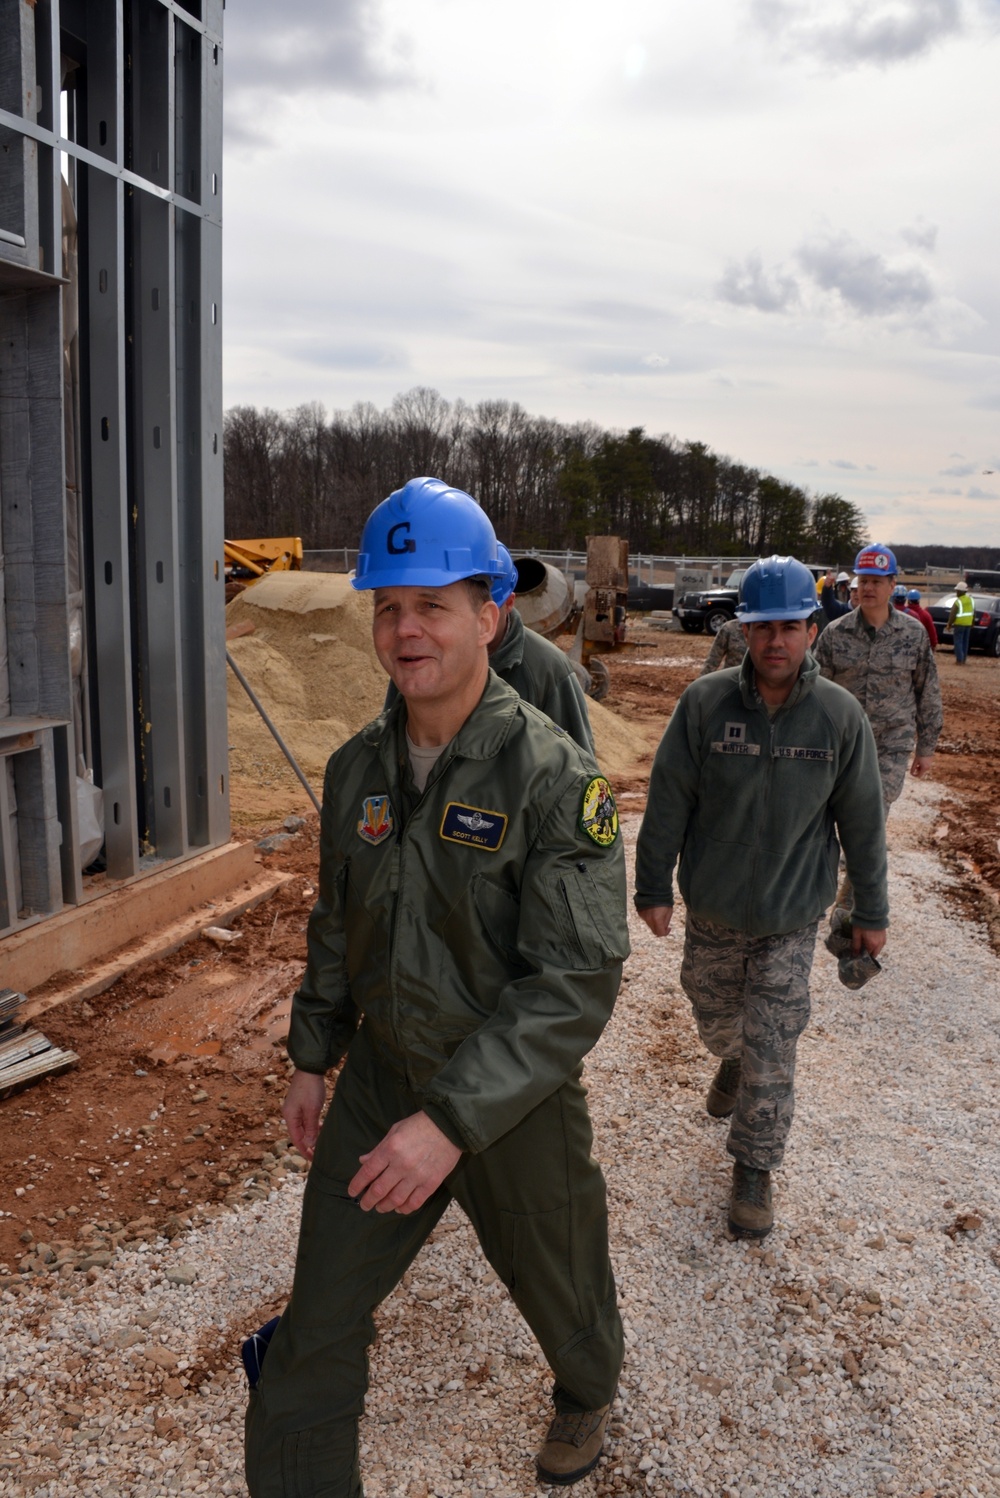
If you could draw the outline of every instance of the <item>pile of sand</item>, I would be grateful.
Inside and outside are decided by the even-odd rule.
[[[238,596],[226,609],[227,627],[244,621],[253,625],[255,633],[232,640],[228,648],[308,776],[318,785],[331,752],[380,713],[388,681],[377,659],[371,639],[372,594],[354,591],[345,575],[285,571],[267,576]],[[275,744],[233,673],[228,674],[229,739],[236,773],[248,774],[255,762],[283,761]]]
[[[589,699],[587,705],[595,743],[596,756],[600,766],[608,776],[624,778],[648,771],[648,757],[645,766],[638,765],[642,756],[651,756],[659,739],[659,730],[652,736],[648,727],[632,724],[602,704]],[[609,666],[613,682],[614,666],[613,659]]]
[[[326,762],[331,752],[380,713],[388,681],[376,657],[371,638],[371,593],[354,591],[342,574],[284,572],[267,576],[238,596],[226,609],[226,627],[245,622],[253,625],[254,633],[231,640],[228,648],[318,792]],[[281,754],[235,676],[230,671],[228,687],[229,735],[232,775],[244,782],[286,783]],[[601,704],[588,702],[599,762],[609,776],[634,774],[640,756],[650,752],[648,737]]]

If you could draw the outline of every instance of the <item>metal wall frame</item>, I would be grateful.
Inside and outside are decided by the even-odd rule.
[[[0,609],[6,622],[10,726],[33,736],[16,757],[18,791],[9,772],[0,799],[9,824],[0,829],[0,935],[86,897],[77,854],[76,775],[89,769],[104,794],[107,875],[123,881],[226,841],[229,835],[224,619],[221,346],[222,0],[0,0]],[[76,210],[79,261],[79,420],[69,407],[64,362],[64,177]],[[85,621],[84,676],[73,683],[70,644],[72,577],[66,538],[75,525],[78,505]],[[17,748],[8,734],[0,691],[0,744]]]

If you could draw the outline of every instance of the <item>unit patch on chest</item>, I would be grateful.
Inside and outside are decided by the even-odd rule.
[[[448,803],[441,823],[440,834],[442,839],[475,847],[489,851],[496,851],[501,846],[507,827],[508,817],[503,813],[456,803]]]
[[[378,845],[394,831],[395,825],[391,804],[387,795],[378,795],[365,798],[362,804],[362,814],[356,829],[359,836],[365,841],[373,845]]]

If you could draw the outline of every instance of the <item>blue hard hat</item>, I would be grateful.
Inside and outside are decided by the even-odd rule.
[[[502,607],[507,600],[515,591],[518,579],[518,571],[509,551],[502,543],[497,543],[497,549],[498,557],[504,569],[502,576],[494,580],[491,584],[491,597],[498,607]]]
[[[882,543],[873,543],[858,554],[855,564],[855,572],[859,577],[863,575],[894,576],[898,570],[894,553]]]
[[[376,507],[365,524],[352,586],[359,590],[394,586],[443,587],[466,578],[483,576],[492,586],[502,578],[504,570],[492,524],[474,497],[433,477],[418,477],[411,480]]]
[[[892,594],[892,599],[897,601],[906,599],[907,595],[907,591],[904,585],[898,583],[894,588]]]
[[[915,588],[911,588],[906,594],[908,601],[915,602],[919,602],[921,597],[920,591]]]
[[[818,607],[814,576],[807,567],[792,557],[774,555],[754,562],[747,570],[741,582],[741,601],[737,608],[737,616],[743,624],[773,620],[792,620],[809,618]]]

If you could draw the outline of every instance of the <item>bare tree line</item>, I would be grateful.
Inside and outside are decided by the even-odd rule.
[[[611,432],[591,422],[569,424],[530,415],[511,401],[449,402],[434,390],[419,387],[397,396],[384,411],[367,402],[328,416],[321,404],[306,404],[286,413],[240,405],[226,413],[224,435],[227,533],[231,538],[299,534],[307,548],[355,547],[365,518],[377,503],[413,475],[432,474],[473,494],[491,517],[501,538],[518,547],[583,549],[588,533],[613,533],[627,537],[632,550],[677,555],[793,553],[835,563],[851,559],[865,537],[865,520],[859,508],[835,494],[818,495],[712,452],[705,444],[646,434],[642,428]]]

